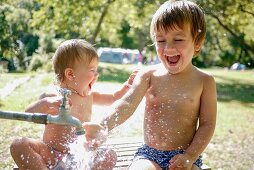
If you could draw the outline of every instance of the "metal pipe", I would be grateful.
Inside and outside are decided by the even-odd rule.
[[[39,124],[53,124],[64,125],[68,125],[76,127],[76,135],[80,135],[85,134],[85,132],[82,126],[82,123],[76,118],[72,116],[66,114],[62,114],[56,115],[55,116],[47,114],[39,113],[18,112],[12,111],[4,111],[0,110],[0,119],[7,119],[23,121],[31,122]],[[63,113],[63,110],[59,112]]]
[[[7,119],[18,120],[32,122],[40,124],[47,124],[48,115],[47,114],[37,113],[20,112],[10,111],[1,111],[0,109],[0,118],[3,119]]]
[[[11,111],[1,111],[0,109],[0,118],[3,119],[8,119],[25,121],[32,122],[40,124],[53,124],[64,125],[68,125],[76,127],[76,135],[80,135],[85,134],[85,132],[82,126],[82,124],[80,120],[74,117],[69,114],[70,112],[69,104],[67,99],[67,95],[71,94],[70,90],[66,89],[60,89],[59,91],[63,96],[62,103],[59,109],[59,111],[58,115],[52,115],[40,113],[17,112]]]

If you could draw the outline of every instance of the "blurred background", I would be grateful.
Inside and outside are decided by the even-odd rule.
[[[81,38],[85,39],[94,45],[100,57],[100,61],[98,71],[100,75],[98,81],[95,85],[95,89],[104,92],[112,92],[121,86],[128,78],[132,70],[136,68],[158,63],[154,47],[150,38],[149,29],[152,15],[165,0],[0,0],[0,110],[24,111],[27,105],[37,100],[38,96],[52,87],[54,80],[51,59],[58,45],[66,39]],[[217,86],[218,100],[218,109],[216,130],[212,140],[203,154],[204,162],[213,169],[224,170],[253,170],[254,142],[254,61],[254,0],[195,0],[204,11],[206,16],[207,28],[206,40],[200,54],[192,60],[194,64],[215,77]],[[9,147],[13,139],[19,136],[38,138],[42,135],[44,126],[25,122],[0,119],[0,169],[8,170],[13,168],[14,162],[10,154]],[[134,137],[142,136],[142,130],[144,102],[142,102],[131,119],[113,133],[111,138]],[[105,113],[109,113],[112,108],[94,106],[93,110],[95,118],[101,118]]]
[[[76,0],[1,0],[0,5],[0,70],[5,71],[16,71],[44,69],[49,71],[52,69],[50,59],[58,45],[65,39],[78,38],[82,38],[92,43],[97,49],[101,47],[117,48],[138,50],[142,57],[138,60],[144,64],[154,63],[157,60],[155,50],[149,35],[149,29],[151,18],[156,9],[166,0],[84,0],[80,1]],[[254,0],[222,0],[218,1],[212,0],[196,0],[195,2],[201,6],[206,13],[207,28],[206,41],[199,57],[194,59],[194,64],[200,67],[210,67],[215,66],[242,70],[254,67]],[[131,63],[127,59],[121,60],[124,63]]]

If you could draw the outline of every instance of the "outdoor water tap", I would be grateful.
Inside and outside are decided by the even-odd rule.
[[[47,119],[47,123],[52,124],[69,125],[76,127],[76,135],[80,135],[85,134],[85,132],[82,126],[82,124],[80,120],[74,117],[69,114],[70,112],[70,108],[69,103],[67,97],[67,96],[71,94],[71,91],[67,89],[63,88],[62,87],[59,91],[63,97],[61,105],[59,109],[59,111],[58,115],[48,115]]]
[[[80,135],[85,134],[85,132],[82,126],[82,124],[80,120],[74,117],[69,114],[70,112],[69,102],[68,101],[67,96],[71,94],[71,91],[67,89],[60,89],[59,91],[62,95],[63,97],[61,105],[59,109],[59,111],[58,115],[52,115],[41,113],[31,113],[25,112],[5,111],[1,111],[0,109],[0,118],[3,119],[8,119],[25,121],[32,122],[40,124],[51,124],[68,125],[76,127],[76,131],[75,133],[76,135]]]

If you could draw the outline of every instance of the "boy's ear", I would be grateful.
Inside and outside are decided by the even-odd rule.
[[[67,79],[72,81],[73,79],[74,81],[74,76],[75,78],[74,73],[72,68],[66,68],[64,72],[65,76]]]

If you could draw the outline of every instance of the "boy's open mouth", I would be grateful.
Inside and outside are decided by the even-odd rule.
[[[175,55],[173,56],[167,56],[167,60],[170,65],[176,65],[180,58],[180,55]]]

